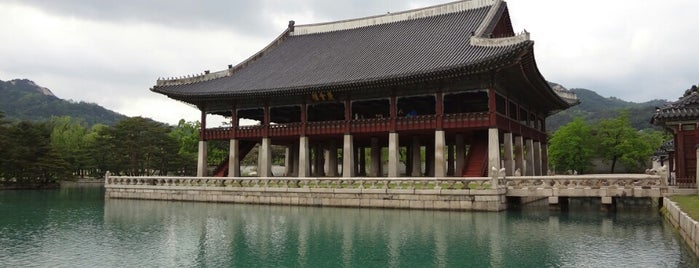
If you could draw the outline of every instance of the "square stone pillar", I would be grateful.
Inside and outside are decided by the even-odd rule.
[[[208,175],[208,165],[207,158],[208,148],[207,141],[199,140],[198,151],[197,172],[197,177],[204,177]]]
[[[343,157],[342,176],[346,178],[353,177],[355,176],[355,165],[354,160],[355,158],[354,153],[353,138],[351,134],[345,134],[343,140]]]
[[[514,175],[515,165],[513,157],[514,149],[512,135],[513,137],[512,133],[504,133],[504,138],[503,142],[504,146],[504,155],[503,159],[505,171],[507,176],[511,176]]]
[[[519,169],[519,175],[524,175],[526,171],[525,169],[524,160],[524,140],[522,136],[515,136],[514,139],[514,151],[513,149],[514,157],[514,165],[515,171]]]
[[[412,138],[411,149],[412,153],[411,158],[412,156],[411,165],[412,165],[411,170],[410,176],[415,177],[419,177],[423,174],[421,169],[422,165],[421,154],[421,150],[420,141],[418,136],[413,136]]]
[[[443,130],[435,130],[434,151],[434,177],[446,177],[445,154],[444,150],[445,146],[445,134]]]
[[[447,147],[447,176],[455,176],[455,168],[454,149],[455,149],[453,144],[448,144]]]
[[[313,148],[314,152],[313,161],[313,173],[315,177],[323,177],[325,176],[324,167],[324,150],[322,144],[316,144]]]
[[[357,169],[358,167],[358,173],[356,173],[360,176],[366,176],[366,151],[364,147],[360,147],[359,149],[358,147],[358,158],[359,163]]]
[[[229,177],[240,177],[240,170],[239,147],[239,141],[236,139],[230,139],[229,150],[228,176]]]
[[[400,176],[398,167],[399,165],[399,137],[398,133],[392,132],[389,135],[388,158],[388,177],[393,178]]]
[[[294,177],[298,176],[299,164],[299,144],[297,143],[290,146],[290,155],[291,161],[289,162],[289,166],[291,170],[290,175],[290,176]]]
[[[259,148],[258,161],[258,177],[269,177],[273,176],[271,170],[271,143],[270,138],[262,138],[262,142]]]
[[[291,175],[292,169],[290,165],[291,161],[292,161],[291,150],[290,146],[287,146],[285,149],[285,159],[284,161],[285,171],[283,176],[287,177]]]
[[[380,175],[381,165],[381,148],[379,143],[379,139],[376,137],[371,137],[371,163],[369,176],[372,177],[379,177],[383,175],[381,173]]]
[[[455,172],[454,176],[462,176],[465,163],[466,151],[463,134],[456,134],[455,137],[455,149],[456,155],[455,168]]]
[[[425,147],[425,176],[429,177],[433,177],[435,173],[434,171],[435,167],[435,160],[433,156],[435,155],[435,151],[434,144],[430,143],[427,143]]]
[[[535,175],[534,166],[534,149],[533,140],[531,139],[526,139],[525,144],[526,148],[525,163],[525,167],[524,167],[526,172],[522,173],[528,176],[533,176]]]
[[[309,162],[310,154],[309,150],[308,137],[302,135],[299,139],[299,146],[298,167],[297,169],[298,173],[298,177],[310,177],[310,167]]]
[[[325,156],[326,174],[327,176],[332,177],[337,177],[338,175],[337,150],[337,146],[335,140],[329,140],[326,146],[325,153],[324,151]]]
[[[499,132],[497,128],[489,128],[488,133],[488,164],[487,169],[489,177],[497,176],[497,174],[494,174],[493,167],[496,171],[500,169],[500,151]]]
[[[542,175],[549,175],[548,170],[548,147],[546,143],[541,143],[541,169]]]
[[[541,163],[542,165],[541,156],[541,144],[539,141],[535,141],[534,143],[533,141],[533,150],[534,170],[534,174],[537,176],[543,175],[542,172],[542,168]]]

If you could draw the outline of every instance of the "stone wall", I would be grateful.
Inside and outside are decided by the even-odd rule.
[[[699,223],[690,217],[678,207],[676,203],[671,201],[669,198],[663,197],[663,206],[665,210],[664,215],[667,220],[676,228],[677,228],[683,239],[695,254],[695,255],[699,256]]]
[[[247,187],[233,188],[173,186],[167,187],[159,186],[155,187],[138,185],[117,187],[106,185],[106,198],[142,199],[155,200],[182,201],[220,202],[256,204],[319,206],[373,208],[423,209],[438,210],[473,211],[501,211],[507,208],[505,195],[506,189],[488,190],[455,190],[443,189],[421,190],[395,189],[344,189],[322,188],[255,188]]]

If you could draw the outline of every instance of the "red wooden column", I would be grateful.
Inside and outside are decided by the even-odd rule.
[[[497,126],[496,107],[496,93],[493,87],[488,89],[489,105],[489,122],[491,127],[495,127]]]
[[[682,124],[677,125],[676,136],[677,138],[675,148],[676,146],[677,165],[676,174],[676,178],[680,178],[685,179],[687,178],[686,174],[686,166],[685,162],[686,154],[684,148],[684,134],[682,130]]]
[[[230,138],[232,139],[237,138],[238,122],[239,120],[237,116],[237,110],[234,106],[231,111],[231,120],[230,125],[231,123]]]
[[[270,109],[268,104],[265,104],[263,111],[263,137],[265,138],[269,137],[269,133],[270,117]]]
[[[305,101],[304,100],[301,104],[300,116],[301,121],[301,125],[300,136],[306,136],[307,115],[307,105]]]
[[[201,112],[200,129],[200,141],[205,141],[206,131],[206,113],[202,108]]]
[[[351,111],[351,101],[350,97],[347,97],[346,101],[345,99],[345,119],[344,134],[350,134],[352,116]]]
[[[436,95],[435,116],[436,114],[436,130],[441,130],[443,127],[443,119],[442,121],[443,115],[443,94],[441,90],[439,90]]]
[[[389,113],[390,123],[389,132],[396,132],[397,108],[396,97],[394,93],[390,98]]]

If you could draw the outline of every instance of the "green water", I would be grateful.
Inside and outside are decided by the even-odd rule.
[[[0,191],[0,267],[612,267],[694,267],[699,265],[692,253],[650,204],[635,204],[615,213],[601,213],[597,203],[587,201],[571,204],[571,212],[551,212],[544,206],[500,213],[482,213],[275,206],[124,200],[104,200],[103,189],[96,187],[76,187],[41,191]]]

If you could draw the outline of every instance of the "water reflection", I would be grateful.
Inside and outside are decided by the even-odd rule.
[[[116,234],[134,234],[138,237],[117,238],[124,248],[117,251],[129,251],[137,257],[149,258],[151,264],[183,266],[195,265],[216,266],[367,266],[401,267],[410,266],[448,267],[468,265],[499,267],[590,266],[594,267],[623,264],[634,266],[674,266],[695,261],[678,242],[676,238],[652,209],[612,214],[601,213],[597,210],[584,210],[572,213],[550,212],[546,210],[530,210],[501,213],[476,213],[400,210],[381,210],[196,203],[124,200],[109,200],[105,203],[104,216],[105,226]]]

